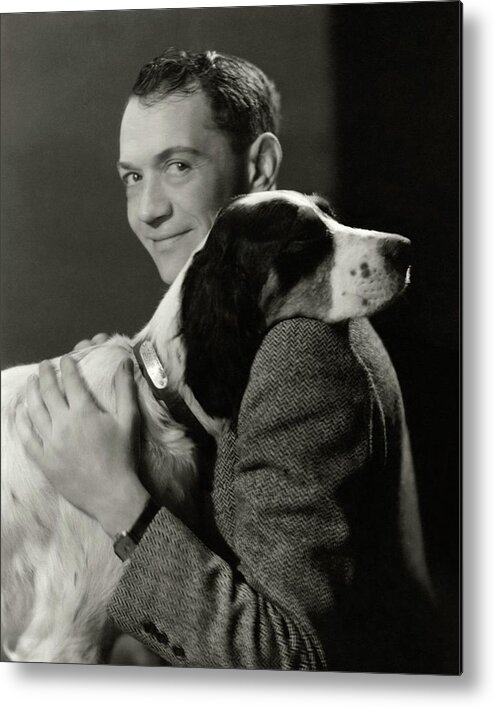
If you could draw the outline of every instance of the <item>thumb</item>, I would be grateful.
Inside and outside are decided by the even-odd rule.
[[[117,416],[121,423],[131,428],[136,422],[139,416],[139,410],[137,398],[137,390],[133,372],[134,371],[132,359],[128,358],[121,362],[116,374],[115,381],[116,409]]]

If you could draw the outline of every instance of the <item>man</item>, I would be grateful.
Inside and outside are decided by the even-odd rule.
[[[97,520],[111,537],[138,525],[141,538],[128,560],[126,572],[108,608],[116,623],[173,665],[324,670],[435,671],[431,656],[426,572],[408,439],[399,386],[383,346],[367,323],[354,322],[338,328],[303,318],[281,322],[266,334],[253,364],[238,418],[220,440],[211,493],[211,521],[218,531],[214,541],[198,537],[166,508],[155,510],[136,473],[138,417],[133,378],[124,366],[116,380],[118,409],[115,416],[95,407],[70,356],[62,359],[63,393],[58,387],[52,367],[44,363],[28,390],[28,414],[19,410],[18,427],[26,449],[62,495]],[[164,282],[170,283],[207,232],[219,207],[234,194],[274,189],[281,159],[277,132],[278,100],[273,84],[256,68],[245,61],[212,53],[194,54],[171,50],[142,69],[122,119],[118,169],[127,194],[129,224],[152,257]]]

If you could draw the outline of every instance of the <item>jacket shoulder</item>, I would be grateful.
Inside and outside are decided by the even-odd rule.
[[[331,409],[344,411],[350,406],[368,415],[374,404],[379,409],[382,424],[386,426],[386,419],[403,417],[403,406],[400,389],[396,374],[388,354],[381,340],[367,319],[355,319],[336,324],[330,324],[314,319],[300,317],[279,322],[267,332],[255,357],[240,410],[239,422],[259,406],[263,400],[271,399],[275,405],[289,406],[302,405],[308,407],[319,406],[322,410],[331,402]]]
[[[379,366],[378,358],[386,358],[384,348],[370,325],[364,326],[358,321],[347,321],[336,324],[330,324],[311,318],[299,317],[279,322],[267,332],[259,348],[252,366],[248,389],[253,385],[264,388],[283,381],[287,386],[295,385],[300,389],[302,384],[311,387],[325,381],[336,387],[342,384],[346,386],[369,387],[368,374],[368,358],[373,362],[374,368]]]
[[[369,420],[371,408],[371,389],[365,369],[352,350],[348,322],[335,326],[313,319],[301,317],[282,321],[268,331],[255,357],[241,405],[238,421],[238,431],[250,443],[255,435],[278,437],[282,429],[286,434],[286,444],[292,449],[296,444],[297,429],[301,432],[299,443],[306,449],[305,437],[317,434],[328,436],[328,424],[347,438],[364,431],[367,427],[363,420]]]

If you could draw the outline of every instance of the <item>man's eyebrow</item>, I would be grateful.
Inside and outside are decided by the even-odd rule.
[[[186,154],[197,157],[203,154],[197,149],[186,146],[177,145],[166,149],[156,155],[153,160],[156,164],[161,164],[175,154]],[[126,169],[135,169],[135,165],[124,161],[117,161],[117,168]]]

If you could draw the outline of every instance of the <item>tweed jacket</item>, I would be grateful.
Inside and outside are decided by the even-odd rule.
[[[365,318],[331,326],[305,317],[280,322],[267,333],[256,355],[237,419],[221,438],[209,496],[210,510],[204,533],[193,532],[164,507],[157,515],[130,559],[110,604],[109,614],[123,631],[134,635],[171,665],[213,667],[428,672],[434,669],[429,658],[430,605],[412,461],[401,395],[396,375],[383,345]]]

